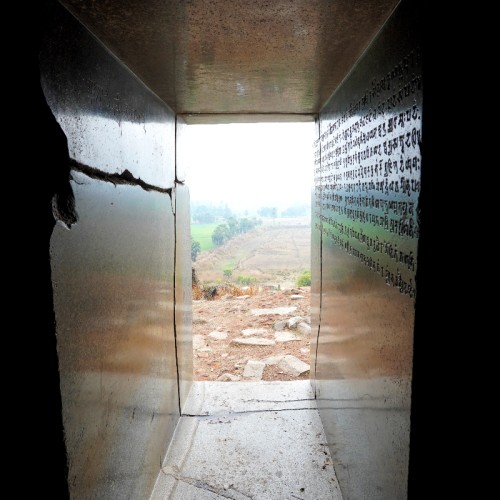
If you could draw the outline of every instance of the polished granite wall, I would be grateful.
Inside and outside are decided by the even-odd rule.
[[[322,110],[319,117],[319,131],[315,155],[315,190],[313,196],[313,272],[312,303],[314,384],[319,407],[344,499],[406,499],[409,459],[413,341],[416,291],[417,248],[419,233],[418,206],[420,188],[422,127],[422,67],[418,11],[408,2],[403,2]]]
[[[175,181],[175,114],[122,65],[79,23],[61,7],[54,3],[50,24],[44,34],[40,59],[42,86],[48,103],[67,140],[70,159],[70,180],[60,180],[61,185],[53,202],[53,211],[57,222],[50,241],[50,251],[64,428],[68,458],[70,498],[147,498],[154,484],[190,385],[192,360],[188,355],[190,347],[190,253],[185,235],[189,235],[189,192]],[[177,360],[176,343],[180,354]]]

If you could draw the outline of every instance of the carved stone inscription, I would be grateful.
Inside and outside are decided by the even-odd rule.
[[[417,209],[420,186],[421,161],[422,83],[419,50],[409,53],[384,75],[374,78],[369,88],[358,94],[357,100],[343,107],[338,104],[335,95],[322,118],[320,137],[315,143],[315,198],[314,202],[315,226],[321,233],[383,277],[389,285],[398,287],[402,293],[415,296],[416,249],[419,231]]]

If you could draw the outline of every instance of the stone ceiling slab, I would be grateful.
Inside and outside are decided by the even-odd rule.
[[[380,29],[397,4],[397,0],[124,0],[61,0],[64,5],[156,94],[179,114],[313,114],[318,112]]]

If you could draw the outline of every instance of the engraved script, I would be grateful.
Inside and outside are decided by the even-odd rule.
[[[399,288],[402,293],[415,296],[416,249],[419,232],[417,207],[420,190],[422,124],[422,80],[420,72],[420,55],[418,49],[408,54],[385,75],[375,79],[356,101],[345,107],[327,110],[322,116],[320,138],[315,142],[314,177],[314,210],[315,228],[332,241],[382,276],[388,284]]]

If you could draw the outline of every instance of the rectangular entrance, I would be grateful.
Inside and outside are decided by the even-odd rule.
[[[198,381],[278,381],[307,380],[310,374],[311,205],[313,149],[315,125],[313,116],[294,122],[192,124],[178,123],[177,163],[185,175],[190,194],[191,216],[191,248],[193,289],[193,380]]]

